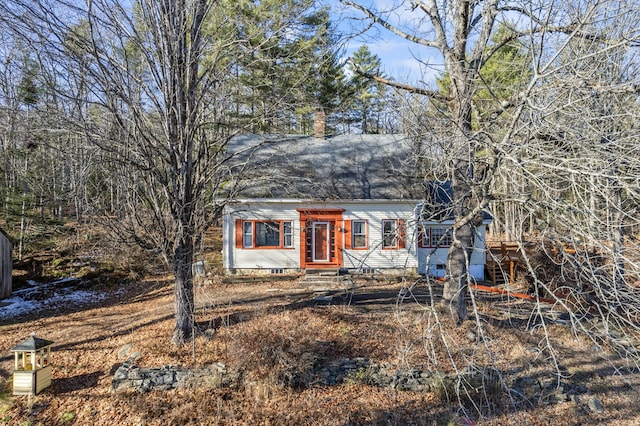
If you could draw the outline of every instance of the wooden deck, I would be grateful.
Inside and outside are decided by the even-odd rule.
[[[517,271],[518,267],[522,262],[522,258],[519,244],[514,242],[494,241],[487,241],[487,254],[485,268],[486,276],[486,280],[496,285],[513,284],[517,278]]]

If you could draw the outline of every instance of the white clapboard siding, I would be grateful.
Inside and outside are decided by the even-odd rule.
[[[427,273],[433,276],[444,277],[445,273],[444,266],[446,263],[448,252],[448,248],[417,248],[418,269],[418,273],[423,274]],[[480,281],[484,280],[484,269],[486,261],[486,225],[481,225],[475,228],[474,243],[474,249],[471,255],[469,269],[471,276],[475,279]],[[452,226],[449,221],[437,226],[444,227]],[[430,262],[427,266],[427,258]]]
[[[409,268],[416,268],[417,264],[415,253],[415,230],[414,215],[415,203],[396,202],[396,203],[362,204],[351,205],[343,214],[344,220],[365,220],[367,224],[367,231],[368,250],[357,250],[353,249],[344,251],[344,263],[346,268],[400,269]],[[405,248],[393,249],[382,249],[382,221],[386,219],[392,219],[403,220],[406,226],[405,235],[406,241]]]
[[[340,201],[324,203],[296,200],[248,200],[226,207],[223,219],[223,265],[226,270],[262,270],[267,271],[277,269],[293,270],[301,268],[300,209],[343,209],[342,218],[345,222],[351,220],[365,220],[367,224],[367,236],[368,246],[366,250],[344,249],[342,267],[352,269],[417,269],[418,273],[444,277],[448,248],[418,248],[415,215],[416,202],[412,201]],[[292,220],[294,247],[285,249],[237,249],[235,242],[235,219],[252,220]],[[400,219],[404,221],[406,228],[405,234],[406,242],[405,248],[395,249],[382,249],[382,223],[383,219]],[[475,229],[474,242],[475,246],[470,259],[470,273],[477,280],[484,280],[486,229],[484,223]],[[439,224],[424,223],[425,226],[449,227],[452,223],[446,222]],[[348,247],[344,238],[351,238],[343,233],[336,238],[342,238],[342,247]]]
[[[263,269],[267,270],[274,269],[300,269],[300,248],[299,244],[300,232],[299,214],[293,204],[274,204],[266,202],[259,202],[248,205],[243,204],[225,216],[223,222],[223,264],[225,269]],[[294,247],[285,249],[237,249],[235,242],[235,219],[252,220],[270,220],[293,221],[293,237]]]
[[[300,243],[300,214],[298,209],[344,209],[343,220],[361,219],[368,221],[368,230],[369,250],[344,250],[343,255],[344,267],[351,268],[365,267],[378,269],[411,268],[417,267],[415,252],[415,227],[413,219],[416,203],[412,201],[400,201],[362,202],[352,201],[325,203],[298,201],[258,201],[240,203],[226,208],[223,220],[223,265],[226,270],[259,269],[300,269],[301,248]],[[237,249],[235,242],[235,219],[252,220],[289,220],[293,222],[293,234],[294,247],[286,249]],[[406,248],[394,250],[382,250],[382,219],[401,219],[405,221],[407,241]],[[345,238],[344,233],[338,238]]]

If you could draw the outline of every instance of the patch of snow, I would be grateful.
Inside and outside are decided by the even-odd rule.
[[[7,299],[2,300],[2,306],[0,306],[0,317],[5,318],[9,318],[16,317],[36,309],[38,302],[30,300],[25,300],[18,296],[14,296],[14,297]]]
[[[77,281],[77,278],[67,278],[52,282],[40,284],[32,281],[28,283],[33,287],[24,288],[13,292],[13,297],[0,301],[0,319],[8,319],[35,312],[39,310],[53,310],[67,306],[76,306],[100,301],[107,296],[103,293],[77,289],[73,287],[68,287],[56,288],[60,284]]]

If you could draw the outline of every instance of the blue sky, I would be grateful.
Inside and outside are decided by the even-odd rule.
[[[388,76],[399,82],[424,86],[433,84],[441,63],[432,50],[401,38],[380,27],[375,26],[363,34],[350,40],[346,46],[346,54],[350,55],[359,47],[364,44],[368,46],[369,50],[381,59],[383,72]],[[332,8],[334,20],[340,31],[349,33],[355,31],[364,24],[351,18],[364,16],[358,11],[341,5],[338,0],[324,0]],[[399,7],[394,8],[393,19],[397,22],[409,22],[419,15],[415,12],[410,11],[409,2],[398,0],[358,0],[361,4],[368,6],[372,5],[379,9],[386,9],[393,8],[394,4]]]

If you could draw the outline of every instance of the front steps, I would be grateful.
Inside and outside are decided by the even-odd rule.
[[[333,292],[342,290],[343,291],[352,291],[353,287],[353,282],[349,274],[341,275],[339,269],[330,268],[316,269],[310,268],[305,270],[305,274],[300,278],[300,283],[316,292]]]

